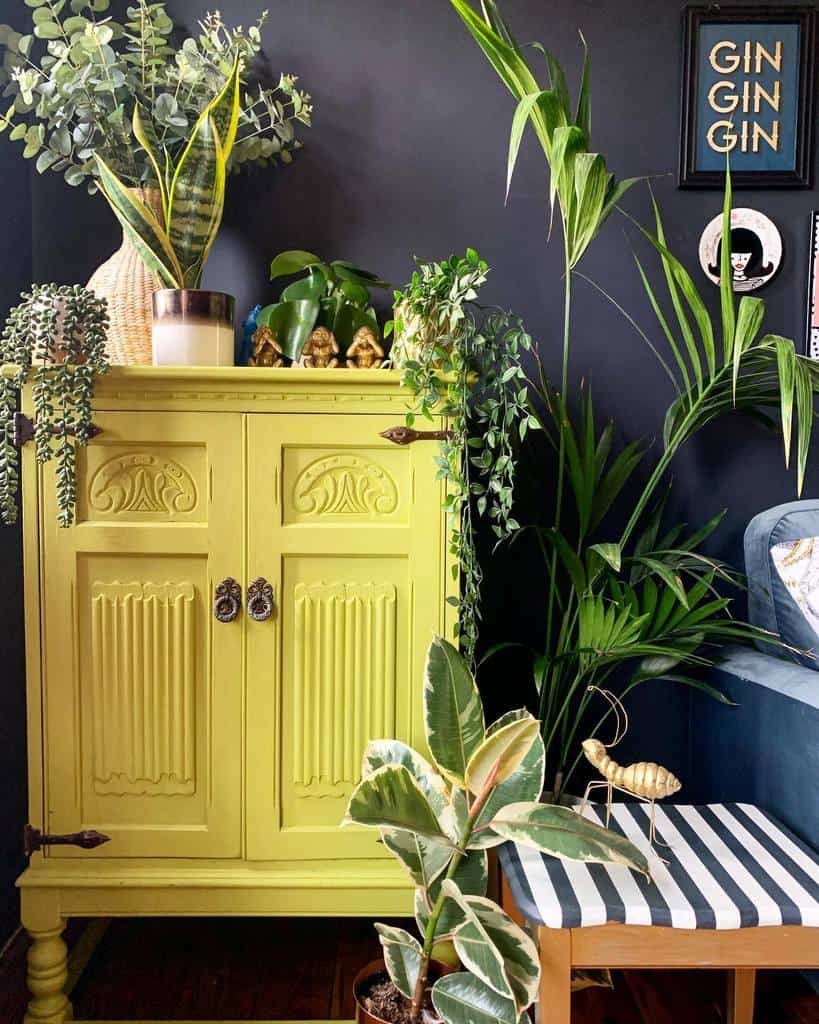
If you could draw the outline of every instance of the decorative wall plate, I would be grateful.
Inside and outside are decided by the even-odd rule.
[[[773,222],[759,211],[749,208],[736,208],[731,211],[731,261],[733,276],[733,288],[735,292],[748,292],[756,290],[768,282],[776,273],[782,262],[783,251],[781,235]],[[699,246],[699,258],[704,273],[714,284],[719,285],[719,270],[721,253],[722,213],[711,220],[703,231]]]

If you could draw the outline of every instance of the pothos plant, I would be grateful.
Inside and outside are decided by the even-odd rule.
[[[481,698],[466,659],[449,643],[437,637],[428,650],[423,695],[426,739],[433,763],[396,739],[371,741],[364,753],[362,779],[352,793],[344,821],[378,829],[383,842],[398,859],[415,885],[415,916],[422,942],[404,929],[384,924],[376,924],[391,981],[411,1004],[411,1022],[418,1022],[429,981],[430,962],[435,944],[451,941],[464,970],[438,978],[430,991],[435,1012],[448,1024],[524,1024],[538,991],[539,959],[533,940],[487,896],[487,849],[510,840],[558,857],[587,862],[618,863],[649,876],[647,859],[630,841],[565,807],[538,803],[544,779],[544,749],[537,720],[525,710],[511,711],[486,728]]]
[[[156,169],[134,128],[132,112],[137,105],[158,148],[173,164],[181,153],[201,113],[224,88],[238,60],[245,81],[261,51],[261,30],[267,19],[267,11],[246,30],[226,25],[218,12],[208,13],[199,24],[198,34],[179,40],[173,21],[162,1],[132,0],[121,23],[106,13],[110,0],[25,0],[34,25],[25,35],[6,25],[0,25],[0,44],[3,48],[0,83],[11,105],[0,111],[0,129],[22,144],[24,158],[34,160],[38,172],[56,171],[73,187],[85,183],[91,193],[96,191],[99,176],[98,155],[128,187],[156,187]],[[227,169],[289,161],[300,144],[295,133],[296,124],[311,125],[311,97],[297,87],[294,75],[282,74],[273,88],[254,78],[243,89],[238,115],[237,136]]]
[[[449,599],[458,606],[458,637],[462,651],[473,661],[478,637],[482,572],[476,548],[477,516],[488,519],[495,539],[502,540],[519,527],[512,515],[517,444],[538,421],[529,414],[525,373],[520,358],[533,344],[521,318],[508,311],[478,306],[477,299],[489,273],[488,265],[471,247],[463,257],[453,256],[440,262],[418,261],[418,267],[405,289],[395,293],[395,319],[385,326],[385,335],[393,334],[392,360],[403,370],[402,383],[414,396],[405,424],[410,427],[420,418],[448,417],[449,435],[439,443],[438,476],[446,481],[444,505],[450,517],[450,552],[454,559],[453,576],[460,581],[460,598]]]
[[[14,417],[20,388],[31,381],[35,413],[34,436],[37,463],[41,464],[56,460],[56,489],[59,526],[68,527],[73,523],[76,498],[76,445],[86,445],[91,436],[91,400],[95,377],[108,369],[105,347],[108,320],[105,301],[80,286],[46,285],[33,285],[31,292],[22,294],[22,302],[11,310],[0,340],[0,465],[0,515],[6,524],[16,523],[19,476],[19,451],[14,439]]]

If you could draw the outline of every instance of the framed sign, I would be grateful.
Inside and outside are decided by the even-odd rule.
[[[815,10],[812,6],[774,6],[686,7],[685,28],[679,187],[722,188],[728,156],[734,187],[811,187],[815,30]]]
[[[811,359],[819,359],[819,211],[813,211],[810,216],[810,245],[808,265],[807,307],[806,337],[805,352]]]

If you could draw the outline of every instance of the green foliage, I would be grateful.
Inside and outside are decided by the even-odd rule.
[[[493,0],[481,0],[481,16],[464,0],[450,1],[517,102],[509,146],[508,181],[512,175],[526,125],[531,123],[551,171],[550,201],[560,209],[564,238],[565,285],[563,351],[560,387],[550,382],[539,356],[533,390],[540,399],[531,409],[556,457],[555,506],[545,521],[531,528],[542,550],[546,568],[546,616],[543,648],[532,652],[542,734],[557,796],[580,760],[581,724],[593,736],[610,712],[608,707],[597,723],[586,721],[596,688],[621,680],[620,697],[650,679],[672,679],[726,700],[696,672],[712,665],[724,642],[749,643],[768,635],[731,616],[730,601],[720,590],[741,585],[741,575],[699,550],[723,517],[717,516],[699,530],[664,523],[666,477],[675,456],[693,435],[725,413],[736,409],[772,425],[778,409],[788,462],[796,419],[797,490],[801,492],[814,417],[813,396],[819,385],[817,365],[797,353],[792,341],[775,335],[760,335],[765,304],[747,295],[737,303],[732,288],[728,245],[722,251],[719,324],[714,322],[690,275],[668,248],[656,203],[654,231],[638,227],[660,259],[668,300],[663,302],[639,259],[635,261],[664,340],[656,343],[640,332],[672,383],[675,393],[665,418],[662,454],[636,498],[628,490],[645,453],[634,441],[615,454],[613,424],[597,426],[590,389],[583,388],[576,403],[569,400],[572,286],[578,262],[603,223],[636,179],[615,182],[602,156],[588,151],[591,119],[589,57],[585,56],[577,106],[572,112],[566,76],[557,60],[538,43],[532,46],[546,57],[550,87],[543,90]],[[730,176],[726,174],[722,236],[729,237],[731,204]],[[491,654],[511,645],[498,644]]]
[[[158,171],[131,117],[136,106],[142,111],[146,134],[166,162],[176,164],[203,110],[222,92],[238,60],[244,80],[261,51],[261,29],[268,17],[266,12],[247,30],[225,26],[218,12],[206,14],[196,37],[186,37],[177,45],[175,28],[163,2],[132,0],[122,24],[106,14],[109,0],[25,0],[33,21],[33,32],[23,36],[7,25],[0,25],[0,44],[3,48],[0,85],[10,105],[0,112],[0,129],[22,143],[24,158],[35,159],[38,172],[57,171],[73,187],[84,183],[95,192],[99,175],[95,154],[129,187],[157,187]],[[282,74],[274,88],[249,83],[241,95],[237,136],[228,169],[290,161],[300,144],[295,137],[295,124],[310,125],[312,107],[309,95],[297,88],[295,77]]]
[[[450,0],[463,22],[517,102],[512,124],[507,170],[507,195],[527,123],[532,125],[550,170],[550,200],[553,206],[557,198],[563,224],[567,267],[575,267],[604,222],[637,178],[617,182],[601,153],[590,152],[591,112],[589,89],[590,56],[583,40],[585,56],[577,104],[572,108],[565,72],[554,56],[538,42],[529,46],[546,58],[550,87],[542,89],[532,65],[513,36],[494,0],[481,0],[482,17],[464,0]]]
[[[156,149],[148,135],[138,107],[134,109],[134,129],[158,171],[164,165],[163,173],[157,173],[162,210],[159,215],[118,177],[98,153],[94,156],[100,173],[100,188],[145,263],[170,288],[198,288],[204,266],[222,219],[227,164],[237,131],[240,92],[239,65],[237,60],[223,89],[202,112],[176,165]]]
[[[310,334],[316,327],[323,326],[331,330],[343,353],[350,346],[357,330],[365,326],[370,327],[378,339],[381,333],[369,293],[372,288],[390,288],[389,283],[371,273],[343,260],[324,262],[317,255],[301,250],[289,250],[278,254],[271,263],[270,278],[274,280],[284,276],[305,273],[303,277],[284,288],[278,302],[264,307],[258,314],[257,323],[274,331],[285,355],[293,361],[297,361]]]
[[[544,749],[537,721],[525,710],[511,712],[486,730],[480,695],[466,660],[452,645],[436,637],[427,655],[424,689],[426,736],[433,764],[399,741],[387,739],[371,741],[364,756],[361,781],[351,796],[344,822],[379,828],[383,841],[407,870],[416,887],[416,917],[423,944],[402,928],[376,924],[392,983],[412,1002],[413,1022],[418,1020],[426,988],[430,957],[435,944],[452,941],[465,971],[437,980],[432,989],[433,1006],[447,1024],[502,1020],[518,1024],[536,999],[539,974],[538,954],[533,941],[493,902],[487,898],[486,838],[501,841],[506,837],[543,852],[575,860],[623,864],[648,876],[648,861],[629,841],[565,808],[537,803],[544,779]]]
[[[439,416],[450,417],[451,436],[440,443],[439,477],[447,482],[445,504],[450,520],[450,551],[456,561],[454,572],[460,583],[458,634],[461,649],[472,660],[478,636],[482,574],[476,548],[477,515],[488,519],[496,540],[503,540],[519,527],[513,516],[514,487],[517,445],[537,421],[529,415],[525,374],[520,361],[523,353],[531,348],[531,339],[521,319],[510,312],[479,307],[476,301],[490,269],[472,248],[462,257],[453,256],[441,262],[420,262],[405,290],[395,293],[395,320],[385,326],[385,334],[395,334],[391,357],[403,370],[402,384],[413,393],[414,403],[405,421],[411,427],[419,417],[431,420]]]
[[[17,521],[17,492],[19,484],[19,452],[13,441],[13,421],[19,390],[31,381],[36,416],[34,439],[38,464],[56,460],[56,489],[59,525],[66,528],[73,523],[76,498],[76,445],[86,445],[90,437],[92,396],[95,376],[108,370],[105,346],[108,322],[106,302],[80,286],[59,286],[53,285],[35,285],[10,312],[0,340],[0,364],[6,367],[0,377],[0,516],[7,525]]]

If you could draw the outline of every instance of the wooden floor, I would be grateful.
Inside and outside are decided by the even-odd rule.
[[[82,1020],[155,1020],[352,1019],[351,983],[356,971],[379,952],[369,921],[354,920],[113,920],[72,994],[75,1016]],[[615,974],[615,990],[589,989],[573,996],[573,1024],[719,1024],[724,1021],[723,972],[634,971]],[[819,1024],[819,998],[796,972],[761,972],[755,1024]],[[0,1024],[21,1023],[25,1003],[24,968],[25,940],[21,935],[0,964]],[[82,930],[75,921],[68,936],[74,942]]]

